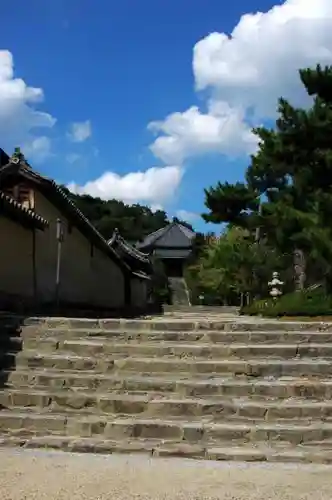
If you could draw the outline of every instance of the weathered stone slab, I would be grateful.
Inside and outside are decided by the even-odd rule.
[[[134,373],[121,374],[84,372],[60,372],[53,370],[33,371],[21,370],[10,373],[7,381],[15,387],[23,387],[27,386],[45,388],[72,388],[104,391],[109,390],[138,391],[156,391],[164,393],[174,392],[183,396],[198,397],[216,395],[221,395],[239,397],[243,396],[274,397],[279,398],[298,397],[322,399],[332,399],[332,380],[305,377],[284,379],[236,378],[218,376],[214,374],[207,374],[200,379],[190,376],[186,373],[179,373],[176,378],[172,374],[156,373],[151,376],[138,376]]]
[[[78,318],[46,318],[45,321],[47,328],[54,328],[67,329],[65,330],[72,329],[85,329],[100,328],[100,323],[98,319]]]
[[[123,440],[118,441],[93,438],[79,438],[72,436],[32,436],[24,438],[6,436],[0,440],[0,446],[16,446],[30,448],[59,449],[65,451],[84,453],[100,453],[104,454],[113,453],[146,453],[155,457],[176,457],[228,461],[268,462],[303,463],[317,463],[328,464],[332,463],[332,452],[319,447],[313,448],[305,446],[294,447],[291,445],[282,447],[266,446],[254,446],[249,443],[238,446],[231,442],[220,442],[220,446],[212,445],[202,446],[180,442],[176,443],[154,440],[141,440],[137,439],[133,441]]]
[[[191,445],[187,443],[176,443],[178,444],[163,445],[156,447],[153,451],[153,456],[162,457],[192,458],[193,459],[203,459],[207,458],[207,451],[204,446],[196,445]]]
[[[288,322],[281,320],[276,320],[272,321],[266,320],[262,320],[259,318],[254,318],[249,321],[244,320],[238,321],[229,321],[223,323],[225,331],[250,332],[260,332],[264,331],[281,332],[291,332],[295,331],[299,332],[303,331],[314,332],[332,332],[332,322],[295,322],[297,321]],[[219,322],[214,322],[210,325],[215,329],[219,330],[222,328]]]
[[[253,448],[246,448],[243,446],[239,448],[230,445],[229,447],[225,448],[218,447],[214,448],[210,448],[206,450],[206,456],[209,460],[226,461],[254,462],[263,462],[267,460],[267,456],[266,452]]]
[[[15,430],[22,429],[32,431],[40,431],[52,433],[53,432],[64,432],[66,427],[66,417],[62,415],[36,414],[32,413],[19,413],[7,411],[0,411],[0,430]]]
[[[248,359],[257,357],[266,358],[271,358],[290,359],[298,357],[324,357],[328,358],[332,356],[332,344],[309,344],[304,345],[292,344],[269,344],[265,345],[253,344],[229,344],[223,343],[213,344],[199,342],[195,343],[157,342],[112,342],[105,340],[71,340],[57,341],[49,339],[45,344],[47,344],[45,351],[57,351],[58,355],[64,350],[68,355],[91,356],[101,355],[105,357],[118,354],[124,356],[141,356],[158,357],[177,356],[181,357],[185,356],[205,359],[224,358],[228,359],[237,358]]]
[[[51,353],[56,351],[60,348],[59,341],[55,338],[49,338],[27,337],[23,337],[23,348],[27,350],[33,350],[39,353]]]

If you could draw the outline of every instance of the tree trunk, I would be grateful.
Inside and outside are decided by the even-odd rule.
[[[294,265],[294,279],[295,291],[303,291],[305,287],[306,277],[306,259],[304,253],[301,249],[296,249],[293,256],[294,260],[293,259]]]

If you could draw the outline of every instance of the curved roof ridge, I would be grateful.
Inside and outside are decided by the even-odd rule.
[[[196,233],[188,227],[183,224],[179,222],[178,224],[177,222],[178,227],[184,232],[186,236],[190,237],[194,237]]]
[[[108,245],[112,246],[113,245],[117,242],[127,253],[132,255],[132,256],[141,260],[149,261],[150,259],[148,254],[142,252],[137,248],[130,244],[126,239],[122,237],[118,229],[116,228],[113,233],[111,237],[108,241]]]

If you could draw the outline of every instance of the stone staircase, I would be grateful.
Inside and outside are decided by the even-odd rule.
[[[177,307],[180,306],[190,306],[190,300],[188,288],[186,282],[184,278],[170,277],[168,279],[171,296],[172,305]]]
[[[190,314],[191,316],[206,317],[225,315],[231,316],[235,316],[239,314],[240,307],[234,306],[219,306],[193,305],[177,305],[163,304],[163,310],[167,313],[171,313],[177,317],[181,314],[185,314],[187,318]]]
[[[0,445],[33,448],[54,448],[71,451],[100,453],[123,452],[145,452],[155,456],[177,456],[223,460],[310,462],[332,463],[332,324],[312,323],[302,324],[239,319],[187,320],[161,318],[137,320],[29,319],[19,321],[2,317],[0,335],[1,361],[0,418]]]

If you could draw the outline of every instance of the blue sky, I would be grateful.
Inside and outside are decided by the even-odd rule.
[[[330,32],[332,9],[330,0],[289,0],[285,2],[274,0],[235,0],[228,2],[217,0],[123,0],[119,2],[111,0],[12,0],[1,5],[1,40],[0,55],[0,121],[1,147],[8,149],[20,144],[35,168],[76,190],[107,198],[118,197],[129,203],[140,202],[154,207],[163,206],[169,214],[187,216],[197,229],[219,229],[206,227],[197,214],[204,211],[204,188],[225,180],[231,182],[241,179],[256,145],[250,130],[252,125],[271,122],[275,117],[276,101],[281,94],[300,104],[305,101],[296,75],[299,67],[318,63],[332,63],[332,39]],[[14,72],[9,71],[13,62]]]

